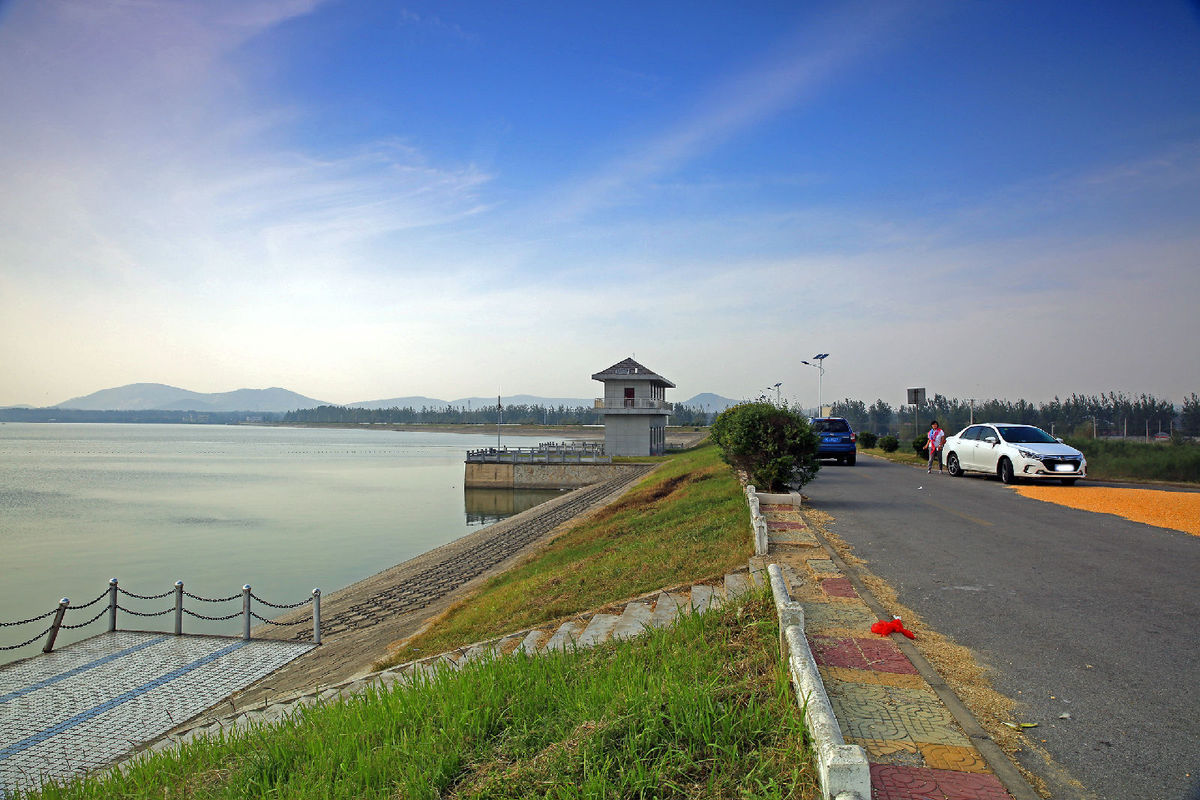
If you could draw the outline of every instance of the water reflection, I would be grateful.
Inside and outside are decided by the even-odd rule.
[[[467,525],[474,527],[488,525],[529,509],[560,495],[566,490],[466,488],[464,492],[464,501]]]

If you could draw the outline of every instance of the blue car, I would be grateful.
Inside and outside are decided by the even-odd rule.
[[[846,419],[833,417],[810,418],[810,427],[819,436],[818,459],[834,459],[849,466],[855,465],[857,452],[857,436]]]

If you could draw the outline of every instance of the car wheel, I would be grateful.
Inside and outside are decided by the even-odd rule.
[[[1078,478],[1062,478],[1061,483],[1065,486],[1073,486],[1077,482]]]
[[[949,453],[947,460],[947,470],[952,477],[961,477],[964,473],[961,467],[957,454],[953,453]]]
[[[845,462],[847,466],[855,466],[856,462],[856,454],[853,454],[846,457],[846,461]]]
[[[998,476],[1002,483],[1011,485],[1015,483],[1016,479],[1011,462],[1006,458],[1001,458],[998,464],[997,469]]]

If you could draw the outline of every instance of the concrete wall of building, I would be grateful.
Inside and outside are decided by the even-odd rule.
[[[640,469],[633,465],[611,464],[492,464],[466,463],[465,486],[469,488],[498,488],[543,489],[572,488],[607,481],[619,475]]]
[[[650,420],[654,418],[648,415],[605,415],[605,453],[612,456],[641,456],[650,454]]]

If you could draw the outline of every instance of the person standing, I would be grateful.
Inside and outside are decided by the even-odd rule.
[[[927,434],[927,440],[928,462],[927,473],[932,473],[932,466],[936,457],[939,468],[939,473],[943,473],[943,467],[941,451],[945,441],[945,435],[938,422],[933,419],[930,429]]]

